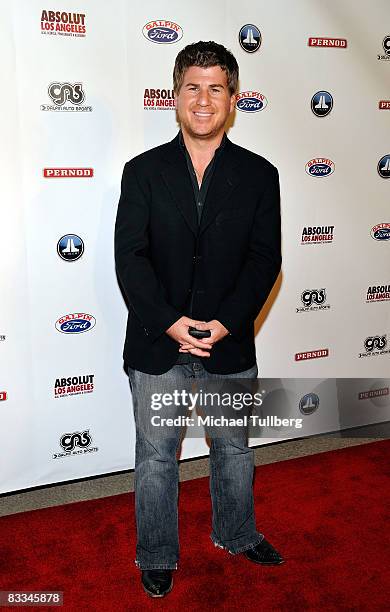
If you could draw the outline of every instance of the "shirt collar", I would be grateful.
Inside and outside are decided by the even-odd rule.
[[[226,132],[224,132],[220,145],[215,151],[215,156],[219,155],[222,151],[226,144],[227,138]],[[188,153],[187,149],[186,148],[182,132],[180,129],[179,134],[179,142],[183,151]]]

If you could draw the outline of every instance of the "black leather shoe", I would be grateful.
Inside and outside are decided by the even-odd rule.
[[[282,563],[285,561],[282,557],[265,538],[261,542],[254,547],[243,552],[244,556],[249,560],[253,562],[265,565],[277,565]]]
[[[168,569],[152,569],[150,570],[142,570],[142,584],[146,593],[152,597],[163,597],[169,593],[172,590],[173,584],[172,570]]]

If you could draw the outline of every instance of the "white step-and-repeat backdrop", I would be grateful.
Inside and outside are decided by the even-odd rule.
[[[1,2],[2,95],[1,100],[2,167],[0,225],[1,247],[0,270],[0,463],[2,492],[131,468],[134,460],[134,433],[130,391],[121,360],[127,312],[116,281],[113,254],[113,233],[123,164],[136,154],[173,138],[177,131],[172,88],[172,70],[176,55],[187,43],[212,39],[230,48],[240,64],[240,91],[229,136],[233,141],[268,158],[279,169],[282,195],[283,272],[257,326],[257,351],[260,376],[274,378],[275,392],[290,414],[309,414],[312,433],[388,420],[390,333],[390,66],[390,6],[387,0],[377,0],[375,7],[362,0],[344,0],[331,4],[313,0],[262,2],[215,0],[147,2],[88,0],[44,3],[40,0]],[[202,439],[185,439],[182,458],[206,454],[209,449]],[[356,379],[338,384],[332,377]],[[252,443],[266,443],[276,439],[272,436]]]

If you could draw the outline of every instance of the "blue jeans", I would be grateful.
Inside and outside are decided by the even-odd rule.
[[[178,521],[178,468],[177,453],[181,440],[182,427],[171,428],[169,436],[154,435],[144,424],[143,414],[150,409],[150,390],[157,384],[165,382],[179,384],[185,379],[194,378],[199,379],[256,378],[258,373],[257,365],[247,370],[234,374],[223,375],[208,373],[200,361],[184,365],[176,365],[163,375],[151,375],[129,368],[129,379],[132,392],[136,430],[135,487],[135,507],[137,531],[136,564],[140,569],[176,569],[179,556]],[[254,452],[247,444],[247,436],[241,433],[228,438],[212,437],[210,452],[210,491],[212,503],[212,531],[210,537],[215,545],[236,554],[256,546],[265,536],[256,530],[254,509],[253,490]]]

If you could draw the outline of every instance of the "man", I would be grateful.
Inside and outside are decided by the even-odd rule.
[[[226,121],[234,109],[238,80],[238,65],[232,54],[216,42],[200,42],[186,46],[177,56],[173,75],[175,98],[180,131],[172,141],[145,152],[126,163],[123,173],[115,232],[115,252],[118,275],[128,301],[129,313],[124,353],[132,391],[136,426],[135,496],[137,531],[136,565],[142,570],[142,583],[149,596],[162,597],[172,589],[172,576],[178,560],[177,505],[178,471],[176,455],[180,440],[180,428],[173,428],[168,436],[153,434],[145,425],[145,416],[150,410],[150,395],[153,385],[184,381],[189,379],[256,378],[258,374],[254,341],[254,321],[268,297],[280,270],[281,256],[279,185],[277,169],[262,157],[232,143],[224,132]],[[247,439],[212,439],[210,452],[213,543],[233,554],[243,553],[248,560],[265,564],[279,564],[284,560],[255,527],[252,484],[253,474],[253,450],[247,446]],[[202,331],[210,330],[209,337],[195,338],[189,327]]]

